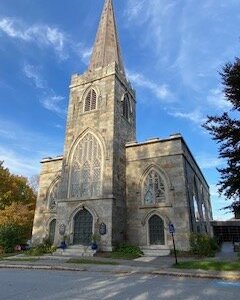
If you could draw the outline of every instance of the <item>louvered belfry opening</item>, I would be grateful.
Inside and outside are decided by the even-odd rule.
[[[94,89],[91,89],[88,93],[86,98],[85,101],[85,105],[84,110],[85,112],[95,110],[97,106],[97,97],[96,93]]]

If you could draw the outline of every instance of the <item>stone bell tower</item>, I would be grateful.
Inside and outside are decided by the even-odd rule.
[[[67,123],[65,143],[57,209],[57,224],[66,224],[66,230],[72,237],[71,243],[80,243],[85,237],[78,236],[76,223],[75,216],[79,209],[87,209],[93,217],[92,233],[99,231],[99,224],[106,224],[106,234],[102,236],[100,244],[103,250],[111,250],[113,243],[124,240],[126,221],[126,202],[125,195],[126,187],[125,172],[126,164],[125,143],[135,140],[136,127],[135,112],[135,94],[129,82],[127,81],[121,56],[112,0],[106,0],[104,6],[90,62],[87,71],[81,75],[73,75],[71,81]]]

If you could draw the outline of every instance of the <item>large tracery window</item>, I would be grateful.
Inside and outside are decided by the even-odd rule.
[[[84,111],[86,112],[91,111],[96,109],[97,105],[97,97],[96,93],[94,89],[91,89],[88,93],[85,99]]]
[[[144,183],[143,191],[144,197],[144,204],[155,204],[160,203],[166,200],[165,189],[164,183],[161,177],[157,171],[155,170],[151,170],[146,177]]]
[[[53,185],[50,191],[49,196],[49,202],[48,200],[49,205],[49,209],[51,210],[55,210],[57,205],[58,194],[59,186],[60,181],[58,179]]]
[[[77,197],[88,197],[99,196],[101,192],[101,174],[102,156],[102,152],[98,141],[92,134],[88,133],[79,143],[76,148],[73,156],[71,173],[70,186],[70,197],[76,198]]]
[[[130,104],[129,99],[127,95],[125,95],[124,98],[122,105],[123,105],[123,115],[128,121],[130,118]]]

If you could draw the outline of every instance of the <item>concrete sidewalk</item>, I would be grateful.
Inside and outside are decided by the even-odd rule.
[[[36,257],[36,261],[26,261],[27,257],[22,254],[0,261],[0,268],[32,269],[51,270],[74,271],[104,272],[130,275],[136,273],[169,276],[204,278],[231,280],[240,280],[240,272],[228,272],[224,271],[218,272],[199,270],[185,270],[175,269],[172,267],[175,262],[174,257],[143,257],[133,260],[112,259],[99,257],[87,258],[82,259],[90,259],[97,262],[98,261],[109,263],[114,262],[119,264],[115,265],[108,264],[104,265],[94,264],[74,264],[66,263],[71,257],[53,256],[45,255],[47,256]],[[180,258],[179,262],[188,260],[186,258]],[[30,259],[34,259],[33,257],[29,258]]]

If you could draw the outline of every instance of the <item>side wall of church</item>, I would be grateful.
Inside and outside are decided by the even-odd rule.
[[[178,249],[187,250],[189,247],[188,241],[190,228],[189,219],[189,209],[186,194],[185,171],[183,161],[182,144],[180,138],[171,138],[167,140],[151,141],[142,144],[130,145],[126,147],[127,155],[127,166],[126,170],[127,184],[127,233],[129,242],[136,245],[143,246],[150,246],[149,241],[147,220],[152,214],[157,214],[164,220],[165,234],[165,245],[172,249],[172,241],[171,236],[168,232],[168,226],[169,222],[174,224],[176,231],[176,244]],[[165,183],[166,199],[164,202],[151,205],[144,203],[143,188],[143,176],[151,166],[159,170],[161,173]]]
[[[51,185],[57,180],[61,173],[62,165],[62,158],[55,160],[46,160],[42,162],[42,164],[39,182],[39,188],[37,200],[36,205],[34,220],[32,235],[32,241],[34,245],[41,244],[45,238],[48,238],[49,232],[49,225],[52,219],[56,219],[56,213],[51,211],[49,208],[49,196]]]
[[[212,230],[210,222],[213,219],[212,214],[212,210],[211,206],[210,199],[209,187],[202,173],[197,164],[190,151],[185,143],[181,146],[183,147],[184,159],[184,166],[186,175],[187,187],[187,196],[190,209],[191,218],[190,219],[191,225],[191,229],[193,232],[206,233],[212,236]]]

